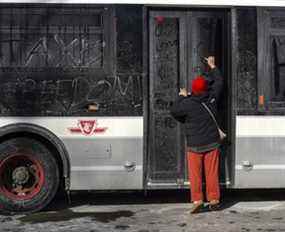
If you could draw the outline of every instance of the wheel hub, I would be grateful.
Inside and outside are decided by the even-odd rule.
[[[23,166],[19,167],[15,168],[15,169],[12,174],[13,183],[16,185],[23,185],[27,183],[29,179],[29,173],[28,168],[27,168]]]

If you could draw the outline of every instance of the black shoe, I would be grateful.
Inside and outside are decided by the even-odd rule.
[[[199,202],[194,202],[193,205],[192,210],[191,208],[190,214],[194,214],[199,213],[201,209],[202,209],[204,205],[203,201],[197,201]]]
[[[215,211],[220,209],[220,204],[219,200],[211,200],[209,204],[209,208],[211,211]]]

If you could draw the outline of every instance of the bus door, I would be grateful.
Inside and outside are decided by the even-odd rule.
[[[231,132],[231,107],[232,109],[230,97],[232,89],[231,85],[230,64],[230,48],[229,43],[230,39],[229,22],[229,11],[225,10],[210,10],[196,10],[188,13],[188,37],[189,45],[187,46],[188,50],[188,64],[187,62],[188,70],[188,82],[195,78],[198,74],[207,77],[209,70],[203,58],[211,55],[215,56],[216,65],[221,71],[224,81],[224,87],[218,103],[218,109],[219,113],[218,122],[219,126],[227,133],[227,138],[220,148],[221,153],[220,160],[220,183],[229,185],[231,181],[230,173],[232,170],[230,166],[232,158],[229,143]]]
[[[228,73],[228,59],[226,46],[228,41],[226,22],[226,11],[217,9],[200,11],[194,10],[172,11],[150,11],[149,18],[149,124],[149,132],[148,171],[147,182],[150,187],[155,186],[162,185],[170,187],[177,187],[188,184],[187,167],[185,160],[185,136],[182,129],[183,125],[174,120],[169,113],[169,107],[178,95],[179,88],[183,87],[187,87],[188,83],[197,75],[207,75],[207,66],[204,62],[203,58],[209,55],[214,55],[218,66],[224,75]],[[222,101],[220,106],[221,122],[221,126],[226,130],[228,126],[228,106],[227,97],[222,97]],[[222,161],[222,181],[225,182],[225,168],[224,161]],[[224,96],[227,94],[227,82],[225,86]],[[228,153],[224,148],[223,153]]]

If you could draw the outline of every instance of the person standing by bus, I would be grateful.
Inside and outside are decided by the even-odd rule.
[[[194,79],[191,84],[191,92],[189,95],[185,88],[180,89],[179,96],[170,109],[171,115],[177,120],[185,124],[185,133],[187,140],[187,153],[189,180],[191,184],[191,199],[193,203],[193,207],[190,213],[197,213],[204,206],[204,199],[202,189],[202,171],[204,166],[205,177],[206,181],[206,196],[211,210],[215,210],[219,207],[220,199],[219,174],[219,155],[220,137],[216,123],[212,116],[217,117],[217,102],[223,86],[223,79],[219,70],[215,64],[215,59],[212,55],[205,59],[210,69],[209,74],[209,78],[207,81],[204,76],[199,76]],[[203,105],[205,102],[208,111]]]

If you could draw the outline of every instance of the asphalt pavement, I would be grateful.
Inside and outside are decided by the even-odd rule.
[[[201,213],[193,215],[189,214],[191,207],[189,200],[189,191],[185,190],[165,190],[161,191],[151,191],[146,196],[144,192],[76,192],[71,195],[71,204],[67,202],[66,198],[62,196],[58,196],[46,209],[40,212],[28,215],[0,215],[0,232],[14,231],[33,232],[71,231],[88,232],[109,232],[113,231],[140,232],[205,232],[218,231],[224,232],[228,231],[235,232],[253,232],[251,231],[264,232],[285,231],[285,190],[231,190],[223,191],[223,202],[219,211],[211,212],[206,205]]]

